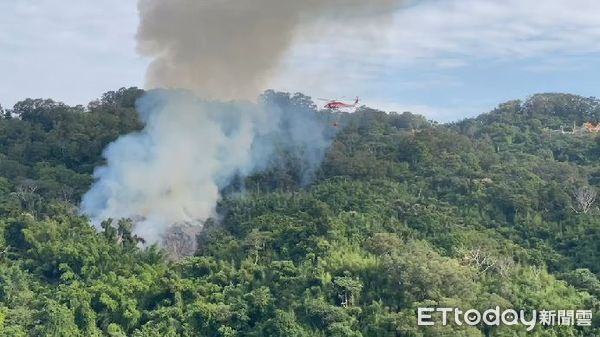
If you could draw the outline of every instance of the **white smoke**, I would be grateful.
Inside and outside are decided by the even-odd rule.
[[[326,133],[326,124],[322,122],[303,96],[291,97],[269,91],[258,104],[238,102],[227,103],[202,100],[187,92],[167,90],[153,90],[138,101],[137,107],[145,127],[141,132],[124,136],[108,146],[104,153],[107,165],[97,169],[94,174],[97,181],[83,199],[81,209],[96,223],[106,219],[132,218],[138,220],[134,232],[151,242],[157,242],[164,231],[172,224],[187,223],[201,223],[208,218],[215,215],[215,207],[220,197],[220,190],[229,185],[236,176],[243,177],[267,167],[278,150],[301,152],[301,161],[306,164],[308,174],[321,160],[329,143]]]

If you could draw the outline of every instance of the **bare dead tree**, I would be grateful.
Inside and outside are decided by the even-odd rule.
[[[480,247],[472,248],[464,251],[463,256],[463,263],[464,263],[476,269],[480,273],[493,273],[503,278],[509,276],[514,267],[514,262],[512,258],[493,254]]]
[[[581,213],[586,214],[590,212],[593,208],[596,201],[597,195],[596,191],[590,187],[585,186],[579,188],[574,191],[574,195],[576,203],[577,208],[572,208],[575,213]]]
[[[22,184],[17,187],[15,192],[18,197],[23,200],[27,199],[27,196],[32,194],[36,192],[38,188],[36,184],[32,182]]]
[[[60,189],[61,195],[61,201],[71,204],[72,202],[72,198],[74,193],[74,189],[71,187],[63,184]]]
[[[496,265],[496,259],[490,254],[480,247],[476,248],[470,249],[464,253],[463,259],[468,265],[472,266],[481,272],[484,273]]]
[[[41,201],[41,197],[36,193],[38,186],[36,182],[32,180],[27,180],[17,186],[16,191],[12,193],[14,195],[21,201],[26,211],[32,214],[35,212],[35,207],[37,202]]]
[[[494,267],[494,271],[501,277],[505,277],[509,276],[514,267],[515,264],[512,258],[505,257],[501,257],[496,260],[496,262]]]

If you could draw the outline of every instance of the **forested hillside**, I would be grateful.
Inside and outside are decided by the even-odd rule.
[[[321,113],[335,139],[322,165],[308,184],[291,157],[282,164],[227,189],[218,207],[220,216],[207,222],[198,236],[196,255],[177,260],[156,246],[141,245],[129,219],[118,219],[116,227],[105,221],[103,231],[97,231],[78,212],[78,202],[91,185],[93,169],[102,163],[102,150],[120,135],[141,129],[134,104],[144,91],[134,88],[107,93],[87,106],[72,107],[49,100],[26,100],[3,112],[0,121],[0,336],[222,337],[245,336],[354,336],[426,337],[441,336],[600,336],[600,214],[595,197],[600,185],[600,138],[580,126],[600,121],[600,100],[564,94],[539,94],[522,101],[510,101],[479,117],[450,124],[437,124],[410,113],[387,113],[363,107],[351,114]],[[537,327],[529,334],[523,326],[475,327],[464,325],[417,327],[416,308],[425,306],[485,309],[497,307],[531,310],[594,309],[593,327]],[[272,94],[288,104],[305,100],[304,95]]]

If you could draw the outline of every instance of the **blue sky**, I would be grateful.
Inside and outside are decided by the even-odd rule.
[[[365,104],[386,110],[412,111],[440,121],[455,120],[490,110],[500,102],[541,92],[567,92],[589,96],[597,96],[600,73],[600,2],[588,0],[425,0],[411,2],[394,14],[393,22],[370,27],[350,19],[329,21],[325,18],[313,26],[297,33],[295,43],[267,86],[286,91],[301,91],[314,97],[360,96]],[[103,93],[124,86],[143,86],[145,70],[149,61],[137,55],[134,38],[138,20],[135,0],[29,0],[9,1],[0,1],[0,103],[7,108],[25,97],[47,97],[73,104],[85,104]]]

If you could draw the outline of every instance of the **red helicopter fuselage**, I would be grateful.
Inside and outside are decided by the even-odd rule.
[[[334,100],[327,102],[324,106],[324,108],[332,110],[338,110],[344,108],[356,108],[359,102],[359,98],[357,97],[353,104],[344,103],[339,101]]]

